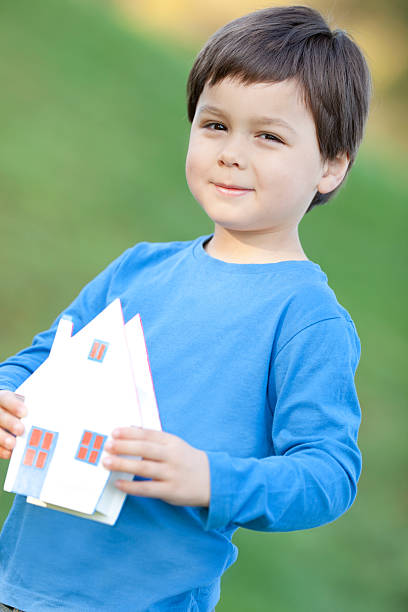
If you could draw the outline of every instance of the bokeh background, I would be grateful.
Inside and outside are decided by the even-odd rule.
[[[185,105],[185,81],[194,56],[208,35],[228,20],[271,3],[236,0],[86,0],[0,0],[0,361],[29,343],[34,333],[48,326],[87,281],[127,247],[140,240],[163,241],[189,239],[211,231],[211,225],[188,192],[184,177],[184,162],[189,130]],[[359,331],[363,349],[357,380],[363,414],[360,441],[365,463],[354,508],[334,523],[314,530],[283,534],[259,534],[241,530],[234,538],[241,551],[237,563],[225,574],[218,612],[406,612],[408,608],[408,540],[406,330],[407,125],[408,5],[402,0],[319,1],[307,3],[321,10],[331,24],[349,31],[366,53],[374,78],[374,97],[365,142],[344,188],[331,203],[308,214],[302,223],[301,232],[306,253],[325,270],[340,302],[351,312]],[[13,496],[0,491],[0,524],[4,521]],[[0,477],[2,483],[6,465],[2,462]]]

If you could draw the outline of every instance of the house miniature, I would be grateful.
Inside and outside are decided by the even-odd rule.
[[[24,420],[25,434],[17,439],[4,486],[5,490],[28,496],[28,502],[69,512],[111,524],[115,522],[126,496],[113,485],[117,478],[133,479],[131,474],[111,473],[103,467],[101,460],[105,443],[115,427],[132,425],[161,429],[157,406],[140,316],[136,315],[125,326],[120,300],[117,299],[72,337],[72,322],[64,317],[60,320],[54,342],[48,358],[16,391],[25,397],[28,414]]]

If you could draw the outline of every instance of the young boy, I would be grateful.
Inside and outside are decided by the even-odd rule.
[[[261,10],[229,23],[209,40],[195,60],[188,82],[188,110],[192,126],[186,166],[187,181],[193,195],[214,223],[214,233],[191,241],[160,244],[142,243],[130,248],[82,290],[65,312],[73,318],[75,334],[117,296],[121,299],[126,320],[141,313],[164,432],[122,427],[111,434],[105,468],[134,474],[137,479],[116,484],[129,494],[116,525],[110,527],[29,504],[18,494],[0,539],[0,602],[29,612],[61,610],[212,611],[219,598],[220,577],[238,556],[230,537],[239,526],[262,531],[285,531],[311,528],[334,520],[352,505],[362,464],[356,441],[361,414],[353,380],[361,349],[351,316],[340,306],[321,268],[306,257],[298,237],[298,224],[306,212],[329,199],[339,187],[356,156],[368,110],[370,76],[361,52],[343,31],[331,31],[319,13],[307,7],[295,6]],[[17,436],[23,432],[24,403],[11,392],[48,357],[58,319],[51,328],[35,337],[32,346],[6,361],[0,368],[0,456],[9,458]]]

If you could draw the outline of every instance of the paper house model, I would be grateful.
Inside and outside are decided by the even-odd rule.
[[[132,475],[110,472],[103,467],[101,460],[105,443],[115,427],[135,425],[153,429],[161,429],[157,406],[140,316],[136,315],[125,326],[120,301],[117,299],[72,337],[72,321],[61,318],[49,357],[16,391],[25,397],[28,414],[24,420],[25,434],[19,437],[11,458],[4,489],[27,496],[28,502],[69,512],[111,524],[115,522],[126,496],[113,485],[114,480],[121,478],[132,479]]]

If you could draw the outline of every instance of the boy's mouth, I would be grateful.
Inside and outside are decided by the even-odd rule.
[[[220,193],[227,195],[235,196],[247,194],[247,193],[255,190],[252,188],[247,188],[242,186],[236,185],[232,185],[221,183],[217,183],[213,182],[215,189]]]

